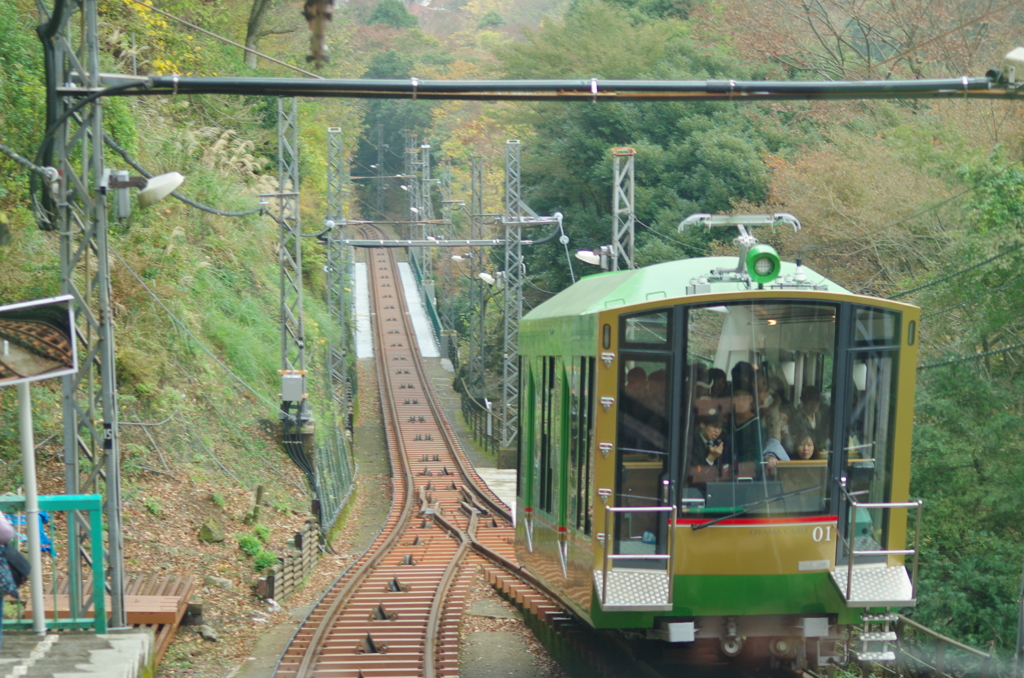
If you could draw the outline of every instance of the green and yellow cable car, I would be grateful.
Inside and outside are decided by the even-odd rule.
[[[726,658],[794,669],[892,658],[894,609],[914,605],[915,548],[907,549],[908,517],[919,520],[920,504],[908,498],[919,309],[911,305],[853,294],[804,266],[781,262],[772,247],[757,244],[741,227],[741,257],[697,258],[587,277],[531,311],[520,323],[521,385],[516,549],[521,562],[561,596],[563,603],[596,628],[619,629],[628,637],[660,640],[701,651],[711,647]],[[861,628],[856,649],[848,643],[853,626]]]

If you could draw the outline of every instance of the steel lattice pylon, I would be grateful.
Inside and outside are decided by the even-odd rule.
[[[111,298],[102,98],[97,100],[64,122],[53,137],[53,146],[45,151],[45,163],[51,160],[61,174],[56,194],[55,229],[60,235],[61,292],[72,295],[81,362],[78,374],[62,377],[66,494],[105,494],[103,519],[108,532],[106,570],[108,590],[111,596],[110,627],[125,626],[123,541],[121,511],[119,426],[116,395],[114,327]],[[63,87],[61,94],[53,97],[47,111],[47,125],[51,126],[87,93],[106,86],[100,75],[97,6],[96,0],[70,0],[65,4],[58,3],[52,16],[41,5],[39,10],[48,23],[39,34],[52,58],[48,87]],[[78,581],[84,581],[79,530],[69,530],[69,571],[78,573]],[[83,617],[80,600],[72,595],[70,616]],[[82,470],[82,456],[89,462],[90,471]],[[79,525],[87,524],[82,517],[75,518]]]
[[[614,182],[612,207],[613,219],[613,231],[611,265],[611,271],[620,270],[619,261],[621,256],[625,268],[631,269],[635,268],[634,247],[635,200],[634,183],[635,148],[612,148],[613,160],[613,178]]]
[[[416,145],[417,135],[409,132],[406,136],[405,165],[405,176],[408,201],[408,212],[409,216],[408,237],[422,239],[423,235],[421,228],[416,228],[416,224],[419,220],[419,212],[421,207],[419,173],[419,150]],[[420,256],[418,249],[409,249],[409,257],[419,264]]]
[[[442,252],[441,256],[441,287],[443,291],[443,300],[441,306],[441,320],[443,328],[447,331],[454,331],[454,308],[452,301],[455,296],[454,285],[455,281],[453,263],[450,255]],[[442,238],[454,238],[454,231],[452,215],[454,207],[451,178],[451,158],[446,156],[440,159],[440,186],[442,201],[442,222],[440,232]]]
[[[469,283],[471,307],[474,311],[470,315],[469,366],[469,389],[472,396],[482,400],[485,393],[484,360],[485,331],[484,318],[486,295],[483,287],[484,283],[478,277],[483,265],[482,258],[486,249],[479,247],[472,247],[470,251],[471,278]],[[482,237],[483,229],[483,157],[476,155],[471,157],[471,207],[470,211],[471,225],[470,239],[478,239]]]
[[[430,236],[436,237],[437,231],[434,221],[433,201],[431,197],[431,188],[430,145],[425,143],[420,146],[421,155],[419,163],[421,174],[419,198],[420,200],[418,216],[421,221],[421,239]],[[421,260],[422,264],[422,274],[425,282],[434,278],[433,265],[433,254],[431,248],[423,248]]]
[[[521,200],[520,164],[521,144],[519,140],[508,140],[506,144],[505,219],[504,296],[504,313],[501,429],[500,442],[503,447],[510,448],[515,444],[518,430],[519,365],[518,344],[518,331],[523,307],[522,288],[525,275],[522,251],[522,216],[537,216]]]
[[[281,320],[281,353],[282,369],[288,372],[297,372],[303,376],[303,394],[308,391],[305,377],[306,367],[305,340],[302,307],[301,228],[298,194],[299,186],[297,100],[293,98],[289,100],[279,99],[279,119],[278,130],[279,152],[279,187],[278,206],[280,283],[281,289],[280,316]],[[308,410],[308,403],[304,398],[299,409],[300,418],[307,419],[311,416]]]
[[[326,299],[328,311],[335,324],[329,333],[328,365],[333,397],[340,406],[342,413],[346,412],[347,386],[345,358],[347,353],[345,319],[345,291],[344,281],[347,263],[347,248],[341,242],[343,228],[346,222],[344,214],[343,195],[344,166],[341,128],[331,127],[328,132],[327,214],[324,225],[333,226],[328,232],[326,237],[327,253],[326,275],[327,289]]]

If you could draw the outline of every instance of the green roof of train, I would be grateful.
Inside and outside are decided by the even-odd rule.
[[[528,321],[559,317],[589,315],[610,308],[632,305],[660,299],[673,299],[687,296],[686,289],[692,280],[719,268],[736,269],[737,256],[723,256],[680,260],[656,264],[632,270],[600,273],[586,277],[530,311],[522,320]],[[817,285],[827,285],[829,292],[849,294],[847,290],[804,265],[807,282]],[[753,288],[747,284],[739,282],[720,282],[712,284],[711,293],[741,292]],[[783,261],[779,279],[795,273],[796,264]]]

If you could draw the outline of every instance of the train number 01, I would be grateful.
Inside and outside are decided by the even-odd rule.
[[[831,538],[832,526],[830,525],[824,527],[818,526],[812,529],[812,537],[815,542],[819,542],[823,541],[830,542]]]

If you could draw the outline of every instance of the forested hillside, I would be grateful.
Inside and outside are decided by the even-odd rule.
[[[1018,103],[950,100],[908,102],[497,104],[455,102],[300,100],[302,219],[313,228],[323,223],[327,126],[342,126],[352,175],[401,174],[406,129],[431,145],[432,158],[452,157],[455,197],[469,201],[469,157],[478,154],[486,159],[486,211],[501,210],[504,140],[522,139],[524,200],[540,214],[562,211],[572,250],[607,244],[611,228],[611,147],[636,148],[637,260],[643,264],[731,249],[711,233],[675,229],[690,212],[788,211],[803,221],[804,231],[760,233],[788,260],[801,253],[808,265],[855,291],[914,302],[923,307],[912,494],[926,500],[920,601],[913,618],[968,643],[1008,652],[1015,642],[1024,538],[1024,465],[1020,464],[1024,408],[1024,111]],[[325,77],[424,78],[874,79],[979,76],[1000,64],[1024,29],[1024,8],[984,0],[888,0],[869,4],[822,0],[437,0],[408,6],[399,0],[354,0],[338,7],[328,36],[331,58]],[[220,218],[171,201],[112,225],[111,243],[129,267],[114,268],[121,418],[158,421],[182,411],[199,433],[165,434],[158,442],[175,467],[215,484],[233,484],[194,440],[222,454],[247,483],[260,474],[239,451],[239,429],[254,430],[276,413],[230,378],[157,305],[140,280],[207,346],[258,394],[274,399],[278,364],[276,224],[266,217]],[[178,169],[188,177],[182,193],[225,210],[253,207],[259,193],[276,190],[276,101],[256,97],[184,96],[108,102],[107,131],[152,173]],[[263,59],[247,62],[242,52],[153,12],[136,0],[101,0],[105,68],[110,71],[207,75],[298,75]],[[33,29],[40,19],[28,0],[0,0],[0,142],[32,158],[44,128],[40,51]],[[157,0],[153,5],[203,28],[305,69],[309,38],[298,4],[269,0]],[[0,154],[0,210],[9,216],[11,243],[0,247],[0,303],[52,294],[59,289],[56,238],[37,229],[27,198],[27,172]],[[527,305],[535,305],[585,272],[555,243],[527,253]],[[375,218],[379,190],[385,217],[404,218],[405,197],[397,182],[356,181],[345,202],[349,217]],[[304,251],[309,344],[322,348],[328,321],[323,306],[323,250],[311,241]],[[0,389],[0,491],[17,487],[15,394]],[[59,431],[60,387],[42,384],[34,389],[38,440]],[[127,492],[144,493],[152,454],[145,441],[126,438]],[[269,436],[246,443],[286,463]],[[453,297],[464,324],[470,303],[458,289]],[[210,401],[236,403],[219,415]]]

